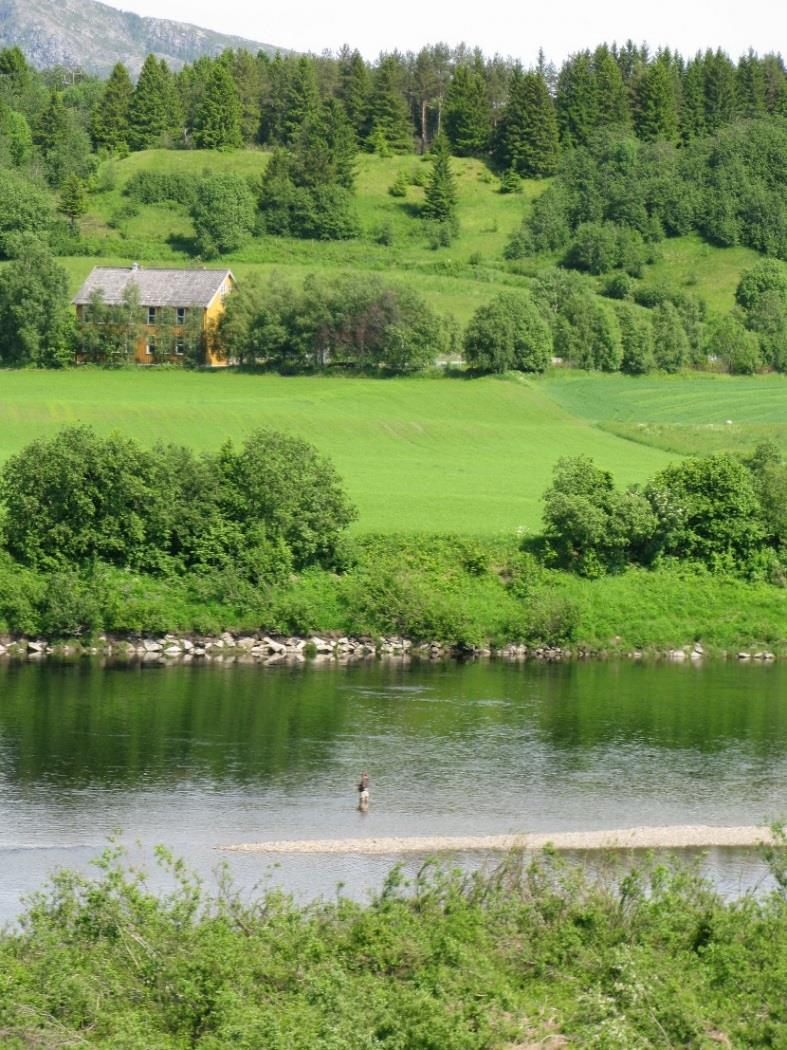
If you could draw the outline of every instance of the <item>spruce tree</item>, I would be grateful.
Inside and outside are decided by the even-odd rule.
[[[629,127],[631,123],[629,96],[620,67],[607,46],[603,45],[596,49],[593,56],[594,87],[596,98],[596,109],[600,125],[622,127]]]
[[[454,235],[458,230],[457,209],[458,195],[455,177],[452,171],[448,140],[443,134],[435,138],[432,150],[432,167],[425,191],[423,214],[426,219],[449,227]]]
[[[656,60],[643,69],[635,85],[635,103],[634,107],[635,129],[638,136],[645,141],[653,141],[660,139],[674,142],[677,138],[678,130],[677,103],[673,72],[664,60]]]
[[[688,62],[683,72],[681,84],[680,127],[682,140],[688,142],[703,135],[705,130],[705,105],[704,66],[700,55]]]
[[[217,61],[214,65],[206,86],[205,92],[195,118],[194,135],[195,144],[198,148],[205,149],[227,150],[240,148],[243,143],[241,128],[241,102],[234,80],[229,70],[223,62]]]
[[[170,116],[167,91],[161,66],[153,54],[149,54],[144,61],[130,104],[129,115],[129,147],[134,150],[143,150],[159,143],[167,134],[170,129]]]
[[[339,80],[337,96],[343,104],[349,121],[353,128],[359,142],[367,129],[370,83],[369,73],[365,62],[357,50],[352,52],[345,46],[340,53],[339,62]]]
[[[282,130],[283,144],[288,145],[295,141],[303,124],[318,114],[320,106],[320,101],[314,69],[314,60],[303,55],[297,62],[287,85],[285,109],[283,115]]]
[[[140,150],[162,145],[169,145],[177,136],[184,123],[184,113],[175,78],[165,61],[156,59],[151,53],[145,60],[131,100],[129,111],[129,145],[131,149]]]
[[[558,79],[556,101],[557,119],[562,142],[567,146],[586,146],[599,124],[595,77],[591,55],[587,50],[570,57],[562,66]]]
[[[353,190],[355,184],[357,157],[357,143],[354,129],[343,105],[338,99],[328,98],[323,105],[321,117],[324,137],[331,155],[333,171],[333,181],[348,190]]]
[[[497,159],[501,167],[514,170],[523,177],[538,178],[555,174],[559,158],[559,139],[554,106],[543,77],[535,71],[525,73],[517,66],[512,73],[509,98],[498,128]]]
[[[400,65],[395,57],[390,55],[383,58],[375,71],[374,75],[369,117],[370,129],[367,139],[368,148],[376,151],[407,152],[412,149],[414,131],[407,104],[400,85],[401,73]]]
[[[766,113],[765,74],[763,64],[757,55],[750,49],[748,53],[739,59],[736,72],[736,87],[737,105],[741,116],[750,119],[762,116]]]
[[[128,149],[129,113],[134,89],[128,71],[122,63],[117,63],[113,68],[102,93],[91,114],[90,125],[91,138],[96,149],[104,149],[114,153],[123,153]]]
[[[704,69],[705,125],[708,132],[714,133],[722,126],[733,121],[737,112],[737,100],[735,67],[726,54],[717,49],[716,53],[707,50],[703,61]]]
[[[87,199],[84,181],[77,175],[73,173],[66,178],[60,194],[59,211],[67,217],[74,231],[78,230],[77,221],[87,211]]]
[[[454,153],[459,156],[477,156],[485,152],[489,143],[491,127],[491,114],[487,100],[483,77],[469,64],[461,64],[456,69],[447,92],[446,103],[445,128]]]

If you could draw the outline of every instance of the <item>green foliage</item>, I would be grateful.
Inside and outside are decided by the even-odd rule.
[[[495,154],[498,164],[505,169],[512,169],[521,176],[528,178],[541,178],[552,175],[557,171],[559,158],[559,143],[558,128],[553,102],[544,79],[538,72],[523,73],[519,67],[515,67],[510,78],[508,103],[501,116],[497,129]]]
[[[696,559],[711,568],[745,566],[752,560],[764,539],[761,510],[749,472],[738,460],[727,454],[687,460],[666,468],[657,475],[647,489],[648,497],[659,518],[659,547],[662,553],[681,558]]]
[[[557,270],[546,271],[536,280],[533,290],[534,298],[550,326],[553,336],[554,352],[568,364],[581,368],[615,371],[620,367],[622,352],[620,333],[614,316],[591,293],[588,287],[579,275]]]
[[[747,329],[731,315],[715,321],[710,327],[707,348],[709,354],[725,363],[731,374],[752,375],[759,369],[762,363],[757,335]]]
[[[624,493],[616,492],[611,473],[598,469],[588,457],[561,458],[555,466],[552,483],[544,495],[545,537],[559,564],[573,569],[583,575],[592,577],[607,571],[621,571],[627,564],[648,562],[657,526],[657,519],[648,500],[640,491],[632,489]]]
[[[60,212],[68,218],[73,229],[77,230],[77,220],[87,212],[87,198],[85,185],[82,179],[73,172],[65,180],[61,189],[59,207]]]
[[[690,345],[680,315],[672,302],[664,301],[656,306],[653,312],[653,330],[654,356],[657,367],[668,373],[674,373],[679,371],[689,363]]]
[[[45,240],[53,221],[53,210],[50,198],[27,179],[14,172],[0,170],[0,256],[8,257],[9,242],[18,234],[33,234]]]
[[[246,363],[270,363],[288,369],[323,367],[334,365],[405,372],[421,369],[434,361],[435,356],[447,347],[448,330],[416,292],[402,287],[390,286],[375,276],[345,275],[328,280],[314,276],[307,277],[300,290],[273,277],[265,284],[251,283],[230,298],[222,325],[223,336],[231,353]]]
[[[136,171],[128,180],[122,192],[133,200],[146,205],[170,202],[182,204],[189,207],[193,206],[196,200],[200,177],[189,172],[174,172],[168,173],[147,169]]]
[[[595,223],[582,223],[577,229],[573,240],[564,258],[565,265],[597,275],[620,269],[631,276],[641,277],[646,262],[650,261],[650,254],[639,230],[618,226],[611,222]]]
[[[489,372],[503,372],[511,370],[530,372],[543,372],[550,363],[552,348],[551,332],[533,301],[524,295],[513,293],[502,293],[493,300],[477,310],[466,330],[464,340],[465,359],[471,368]]]
[[[6,985],[0,1021],[13,1042],[46,1044],[66,1040],[87,1046],[176,1047],[264,1046],[270,1050],[348,1050],[352,1048],[470,1050],[561,1040],[581,1045],[676,1046],[724,1040],[737,1047],[779,1046],[787,1025],[784,1008],[785,902],[779,890],[727,900],[691,869],[672,862],[609,862],[602,879],[548,851],[533,858],[512,852],[490,870],[475,874],[429,862],[410,880],[395,867],[370,902],[359,904],[345,897],[304,906],[272,889],[246,900],[226,878],[215,899],[206,894],[199,880],[162,848],[156,854],[172,891],[157,895],[146,873],[130,869],[123,851],[113,842],[100,858],[95,876],[61,870],[30,900],[20,928],[3,932],[0,943]],[[783,870],[783,840],[778,836],[768,853],[775,877]]]
[[[0,496],[4,505],[4,540],[8,551],[23,564],[47,571],[68,572],[100,562],[146,572],[168,573],[198,568],[234,568],[241,577],[253,582],[284,576],[293,566],[300,568],[316,562],[330,567],[336,555],[340,534],[355,515],[331,464],[306,442],[265,429],[250,434],[237,452],[229,442],[217,454],[198,457],[182,446],[159,446],[149,453],[132,440],[116,435],[101,439],[89,427],[68,427],[51,439],[33,443],[6,463],[0,478]]]
[[[457,201],[456,181],[452,171],[448,142],[442,135],[433,142],[432,157],[432,167],[425,189],[422,213],[426,219],[451,229],[458,234]]]
[[[194,141],[198,148],[226,150],[240,148],[243,143],[241,124],[242,111],[240,97],[234,80],[228,68],[222,62],[218,61],[213,64],[213,68],[207,81],[201,103],[195,116],[194,129]]]
[[[414,129],[408,111],[408,107],[400,87],[401,69],[396,57],[391,54],[382,58],[372,76],[372,86],[367,119],[369,129],[365,144],[366,148],[383,156],[393,153],[408,152],[412,149]]]
[[[129,145],[131,149],[138,150],[160,145],[169,145],[176,139],[182,118],[182,112],[171,72],[165,62],[150,54],[144,62],[129,105],[128,130]]]
[[[616,315],[621,336],[622,356],[620,368],[622,372],[631,375],[641,375],[653,370],[654,362],[653,327],[649,315],[626,303],[620,303],[616,309]]]
[[[787,301],[787,270],[773,259],[763,259],[742,274],[735,293],[736,302],[746,311],[751,311],[756,308],[764,295],[770,292],[774,292],[783,300]]]
[[[18,257],[0,271],[0,363],[7,368],[33,364],[40,367],[58,367],[73,360],[73,320],[69,304],[67,274],[49,253],[46,247],[34,237],[26,235],[17,240]]]
[[[454,154],[458,156],[479,156],[486,150],[489,140],[491,121],[491,114],[483,77],[476,68],[466,63],[457,65],[446,93],[445,128]]]
[[[95,149],[122,154],[129,150],[129,123],[132,97],[134,90],[128,71],[122,63],[117,62],[104,86],[101,97],[91,112],[90,123],[90,132]]]
[[[207,176],[201,180],[197,188],[196,199],[191,212],[197,237],[197,250],[206,258],[213,258],[219,254],[236,250],[250,238],[255,226],[255,203],[253,194],[246,181],[238,175],[227,173]]]

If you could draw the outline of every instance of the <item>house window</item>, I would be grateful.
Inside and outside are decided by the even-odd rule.
[[[184,325],[186,318],[186,307],[176,307],[176,323],[179,325]]]
[[[175,341],[174,349],[176,355],[181,356],[185,353],[185,343],[181,338]]]
[[[156,325],[156,308],[150,305],[147,309],[147,325]]]
[[[156,351],[156,341],[155,337],[149,336],[146,341],[146,353],[149,355],[154,355]]]

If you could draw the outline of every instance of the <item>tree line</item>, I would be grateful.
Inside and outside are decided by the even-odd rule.
[[[309,274],[300,282],[287,281],[275,273],[266,279],[252,275],[240,282],[216,328],[204,333],[194,311],[184,327],[175,325],[174,312],[162,311],[157,342],[159,361],[168,361],[178,341],[185,365],[201,366],[209,349],[222,351],[240,365],[259,365],[287,372],[332,368],[371,373],[417,372],[461,353],[469,370],[477,373],[544,372],[555,359],[574,368],[639,375],[654,371],[673,373],[688,368],[718,368],[736,374],[751,374],[764,368],[787,372],[787,277],[780,263],[765,258],[743,273],[736,290],[736,307],[727,315],[708,317],[703,300],[685,290],[666,285],[634,288],[618,274],[607,283],[605,297],[596,295],[587,277],[566,268],[545,268],[526,288],[503,291],[478,308],[462,332],[453,317],[438,315],[416,289],[364,273]],[[69,303],[67,272],[36,237],[28,235],[19,239],[20,253],[0,271],[0,366],[61,367],[84,360],[115,366],[130,360],[146,320],[132,286],[122,304],[106,304],[98,293],[88,303],[78,324]]]

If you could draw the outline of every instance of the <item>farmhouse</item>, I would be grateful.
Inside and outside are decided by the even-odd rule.
[[[83,336],[83,358],[111,352],[132,355],[141,364],[182,360],[186,353],[196,349],[204,363],[216,366],[227,365],[227,360],[217,339],[217,324],[224,311],[226,298],[236,285],[232,271],[225,269],[183,269],[145,268],[135,264],[130,267],[95,267],[72,301]]]

